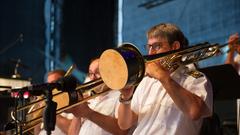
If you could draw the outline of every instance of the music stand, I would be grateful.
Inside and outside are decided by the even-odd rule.
[[[203,72],[209,79],[211,82],[212,83],[214,100],[227,100],[238,99],[240,96],[240,91],[235,91],[240,88],[240,77],[237,72],[236,69],[234,69],[232,65],[228,64],[223,64],[225,65],[221,65],[215,66],[199,69],[199,71]]]
[[[238,132],[240,132],[239,125],[239,103],[240,91],[237,89],[240,89],[240,77],[237,72],[232,65],[228,64],[225,64],[223,65],[214,66],[200,69],[198,69],[202,72],[208,77],[212,84],[213,90],[213,97],[214,101],[217,100],[236,100],[237,102],[237,128]]]

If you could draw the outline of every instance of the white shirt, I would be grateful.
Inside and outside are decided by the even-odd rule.
[[[137,88],[134,94],[131,105],[131,109],[138,115],[138,124],[133,134],[134,135],[198,135],[202,123],[202,119],[193,121],[183,114],[174,103],[159,81],[153,78],[145,77],[141,82]],[[197,95],[203,99],[208,107],[209,111],[205,116],[211,115],[212,109],[212,93],[211,84],[207,80],[205,76],[199,77],[200,78],[195,78],[187,74],[188,69],[184,67],[179,67],[175,72],[171,74],[172,78],[178,83],[186,89]]]
[[[55,128],[51,133],[51,135],[67,135],[56,125],[55,124]],[[73,119],[73,114],[69,113],[61,113],[60,115],[70,120],[71,119]],[[40,135],[47,135],[46,131],[43,129],[42,129],[39,134]]]
[[[67,135],[65,133],[61,131],[61,129],[56,126],[55,125],[55,130],[51,132],[51,135]],[[39,135],[47,135],[46,131],[44,129],[40,131]]]
[[[95,111],[99,112],[100,113],[105,115],[114,117],[115,111],[117,109],[115,109],[119,103],[118,101],[120,93],[119,91],[115,90],[110,92],[106,95],[97,97],[96,98],[89,101],[90,102],[89,107]],[[103,129],[94,123],[89,120],[86,119],[83,123],[80,129],[79,135],[110,135],[112,134],[108,132]]]

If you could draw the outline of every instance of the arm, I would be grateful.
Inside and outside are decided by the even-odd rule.
[[[207,112],[208,112],[208,108],[204,101],[198,96],[192,93],[185,89],[177,83],[171,78],[169,78],[164,81],[162,81],[163,86],[174,102],[183,113],[193,120],[197,120],[198,119]]]
[[[198,119],[207,112],[208,112],[208,108],[204,101],[201,98],[187,90],[180,85],[171,78],[170,74],[171,73],[162,67],[156,62],[152,62],[147,65],[147,71],[146,71],[148,75],[157,79],[161,82],[166,91],[172,99],[178,108],[186,115],[190,118],[194,120]]]
[[[119,125],[121,129],[128,129],[132,127],[136,122],[137,124],[138,115],[131,110],[131,104],[126,104],[120,103],[118,110],[118,125]],[[121,90],[121,98],[124,100],[129,100],[133,95],[134,88],[132,87],[133,88],[128,88]]]
[[[117,119],[110,116],[107,116],[93,110],[89,108],[87,104],[81,104],[81,105],[75,108],[74,109],[73,113],[75,116],[76,117],[83,117],[87,119],[88,119],[96,124],[105,130],[113,134],[121,135],[126,134],[127,134],[127,130],[123,130],[118,126]]]
[[[73,118],[68,130],[68,135],[78,135],[82,124],[81,118],[77,118],[75,117]]]
[[[39,135],[39,134],[41,130],[41,123],[37,125],[34,127],[34,135]]]
[[[232,64],[234,67],[234,48],[233,47],[229,47],[229,52],[227,53],[227,57],[225,63],[226,64]]]
[[[56,125],[62,130],[65,134],[68,133],[69,125],[71,124],[71,120],[68,119],[60,115],[57,115]]]
[[[107,116],[99,113],[92,110],[91,109],[91,113],[88,113],[90,114],[85,117],[90,120],[105,130],[113,134],[119,135],[123,135],[128,133],[126,132],[128,131],[120,129],[119,125],[118,127],[117,119],[110,116]]]
[[[71,122],[71,120],[67,120],[69,119],[62,117],[64,116],[59,115],[55,116],[57,117],[56,124],[65,134],[68,132],[68,129]],[[34,129],[34,135],[38,135],[40,133],[41,129],[41,124],[39,124],[35,126]]]
[[[231,35],[228,40],[228,43],[229,51],[227,55],[227,57],[225,63],[226,64],[231,64],[235,67],[234,61],[234,57],[235,47],[236,46],[239,39],[238,33]]]

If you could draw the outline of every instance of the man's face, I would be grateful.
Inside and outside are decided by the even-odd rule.
[[[47,81],[48,83],[52,83],[57,81],[58,79],[62,78],[62,75],[61,75],[57,73],[53,73],[49,75],[48,74]]]
[[[171,50],[171,48],[169,44],[167,39],[165,38],[152,38],[148,39],[147,47],[148,51],[147,49],[149,55],[151,55],[161,53],[167,52]]]
[[[89,67],[89,76],[90,80],[95,80],[99,78],[100,78],[99,67],[98,69],[99,64],[99,60],[96,60],[92,62]]]

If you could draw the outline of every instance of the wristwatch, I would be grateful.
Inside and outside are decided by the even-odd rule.
[[[122,98],[122,94],[120,94],[119,98],[119,102],[123,104],[127,104],[126,105],[131,103],[131,102],[133,95],[128,99],[124,99]]]

